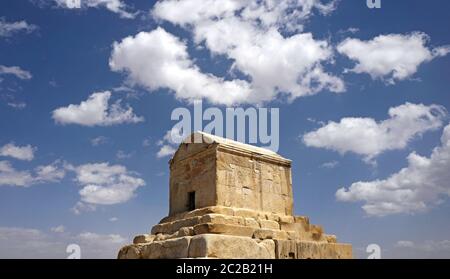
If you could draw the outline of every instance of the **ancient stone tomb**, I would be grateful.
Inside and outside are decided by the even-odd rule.
[[[340,259],[353,258],[351,245],[338,243],[334,235],[325,234],[321,226],[310,224],[308,217],[293,216],[293,199],[291,173],[291,161],[275,153],[268,150],[203,133],[197,132],[188,137],[180,146],[170,161],[170,204],[169,215],[152,228],[150,234],[139,235],[134,238],[133,244],[123,247],[119,252],[118,258],[125,259],[192,258],[239,258],[294,259],[323,258]]]

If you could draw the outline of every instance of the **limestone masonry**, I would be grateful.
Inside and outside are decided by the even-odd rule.
[[[352,258],[352,248],[350,244],[337,243],[336,236],[325,234],[321,226],[310,224],[308,217],[293,215],[293,200],[291,170],[291,161],[271,151],[204,133],[197,132],[180,145],[170,162],[170,204],[169,215],[152,228],[150,234],[139,235],[135,237],[132,245],[125,246],[119,251],[118,258],[124,259],[199,258],[309,259],[325,258],[332,259],[343,259]],[[194,138],[202,139],[201,143],[192,143]]]

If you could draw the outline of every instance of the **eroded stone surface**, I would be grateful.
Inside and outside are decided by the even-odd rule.
[[[141,250],[141,254],[143,259],[163,259],[188,258],[188,250],[189,244],[191,237],[187,236],[188,237],[182,237],[160,241],[155,241],[149,244],[143,245]]]
[[[273,240],[268,240],[257,243],[257,241],[249,237],[230,236],[226,235],[202,234],[193,237],[190,244],[189,251],[189,258],[197,258],[210,257],[228,259],[239,258],[244,259],[248,258],[257,259],[275,259],[275,245]]]
[[[314,242],[297,242],[297,258],[302,259],[347,259],[352,258],[352,250],[351,245],[347,244],[337,244]]]
[[[121,248],[118,254],[118,259],[140,259],[142,256],[142,245],[132,244],[134,245],[131,245],[125,246]]]
[[[254,235],[253,233],[253,238],[260,239],[282,239],[280,240],[288,239],[288,235],[286,231],[277,230],[267,229],[261,228],[263,229],[259,229],[255,230]]]
[[[352,245],[337,243],[337,236],[325,234],[322,226],[310,224],[309,218],[305,216],[294,216],[291,171],[291,162],[274,153],[255,147],[207,135],[208,141],[203,143],[182,143],[170,163],[170,205],[169,216],[165,217],[151,229],[151,233],[136,236],[132,245],[125,246],[119,252],[118,258],[131,259],[188,258],[291,258],[295,259],[322,258],[352,258]]]
[[[207,234],[220,234],[240,236],[252,237],[254,233],[255,229],[251,227],[242,226],[236,225],[221,224],[211,223],[204,223],[206,224],[201,224],[194,226],[194,234],[196,235]]]
[[[147,234],[142,234],[144,235],[139,235],[134,238],[133,240],[133,244],[139,244],[148,243],[152,242],[155,238],[156,237],[155,235]]]

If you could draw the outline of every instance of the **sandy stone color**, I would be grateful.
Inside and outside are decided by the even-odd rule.
[[[350,244],[337,243],[336,236],[325,234],[322,227],[310,224],[308,217],[293,216],[293,200],[291,170],[291,161],[275,153],[268,150],[203,133],[197,132],[188,137],[179,147],[170,162],[170,182],[169,215],[152,228],[150,233],[136,236],[132,244],[124,247],[119,251],[118,259],[199,258],[226,258],[283,259],[352,259],[352,248]]]

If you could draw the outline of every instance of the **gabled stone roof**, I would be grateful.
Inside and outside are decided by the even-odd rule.
[[[285,164],[291,164],[291,160],[287,159],[272,151],[268,149],[260,147],[254,146],[229,139],[217,136],[203,132],[198,131],[193,133],[184,140],[182,144],[187,144],[192,143],[194,138],[202,139],[202,143],[211,144],[217,144],[227,150],[233,150],[240,153],[246,153],[250,155],[261,157],[273,160],[278,161]]]

